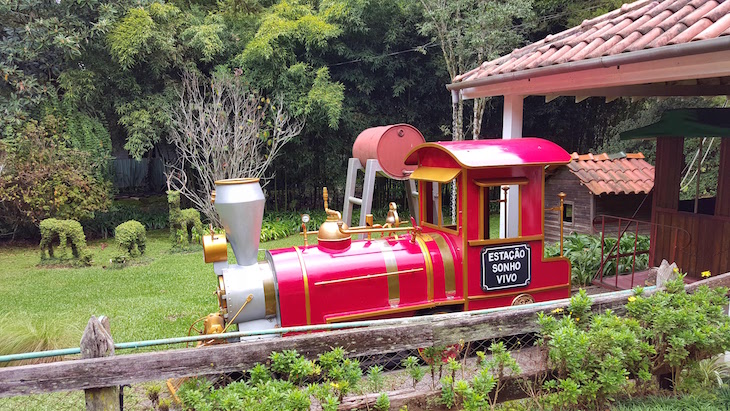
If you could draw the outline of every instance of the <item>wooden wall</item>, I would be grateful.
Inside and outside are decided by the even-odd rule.
[[[683,139],[677,138],[657,139],[657,161],[655,173],[654,204],[652,218],[654,224],[652,260],[655,265],[659,265],[662,259],[675,260],[679,268],[693,277],[699,277],[703,271],[709,270],[714,275],[730,272],[730,174],[730,140],[723,138],[721,144],[720,171],[715,211],[717,215],[708,215],[677,211],[678,207],[680,175],[683,164]]]
[[[560,205],[558,195],[561,191],[566,193],[565,202],[573,202],[573,225],[564,224],[564,235],[568,235],[573,232],[582,233],[591,233],[591,222],[593,218],[593,213],[592,194],[586,187],[581,184],[579,179],[569,171],[567,167],[560,167],[560,169],[547,179],[545,183],[545,207],[550,208]],[[556,211],[545,211],[545,238],[547,242],[555,242],[559,241],[560,229],[559,224],[561,215]]]
[[[693,277],[699,277],[703,271],[708,270],[715,274],[730,272],[730,218],[684,212],[678,212],[674,210],[660,209],[654,212],[656,226],[654,257],[654,264],[659,265],[662,259],[674,260],[679,268]],[[676,242],[674,237],[676,232]]]

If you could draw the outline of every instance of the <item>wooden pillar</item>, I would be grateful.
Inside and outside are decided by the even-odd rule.
[[[720,155],[719,172],[716,198],[715,213],[716,216],[730,217],[730,138],[720,138],[721,142],[720,149]]]
[[[92,315],[82,336],[80,346],[82,358],[96,358],[114,355],[114,343],[110,333],[110,328],[109,319],[104,316],[97,318]],[[86,411],[121,411],[120,405],[119,386],[86,389],[85,393]]]
[[[523,114],[523,104],[524,96],[520,95],[504,95],[502,139],[507,139],[522,138]],[[519,186],[514,185],[507,191],[506,198],[506,208],[504,202],[500,203],[500,238],[515,237],[519,235]],[[507,215],[507,223],[505,228],[504,217],[506,211]],[[505,199],[505,194],[501,190],[501,198]]]

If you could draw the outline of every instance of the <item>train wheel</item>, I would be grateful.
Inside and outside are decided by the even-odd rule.
[[[523,293],[525,294],[520,294],[516,296],[513,300],[511,304],[513,306],[520,305],[531,304],[535,302],[534,298],[529,294]]]

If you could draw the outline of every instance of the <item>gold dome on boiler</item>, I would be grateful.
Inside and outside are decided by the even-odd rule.
[[[317,234],[317,238],[320,245],[325,246],[337,244],[338,248],[344,246],[346,247],[351,241],[351,235],[340,232],[340,225],[344,231],[349,228],[347,225],[342,222],[340,213],[328,208],[328,192],[326,187],[324,187],[323,192],[324,206],[327,217],[325,222],[321,224]]]

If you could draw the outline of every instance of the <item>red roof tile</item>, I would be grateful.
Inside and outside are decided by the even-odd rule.
[[[567,166],[572,173],[595,195],[606,194],[645,194],[652,190],[654,182],[654,166],[645,161],[642,153],[632,153],[618,156],[610,156],[605,153],[596,155],[592,154],[579,155],[573,152],[572,160]]]
[[[454,83],[478,79],[513,72],[565,63],[597,58],[645,49],[649,49],[678,44],[707,40],[730,34],[730,0],[640,0],[629,4],[624,4],[621,8],[595,18],[585,21],[580,25],[526,46],[494,60],[482,63],[479,67],[453,78]]]

